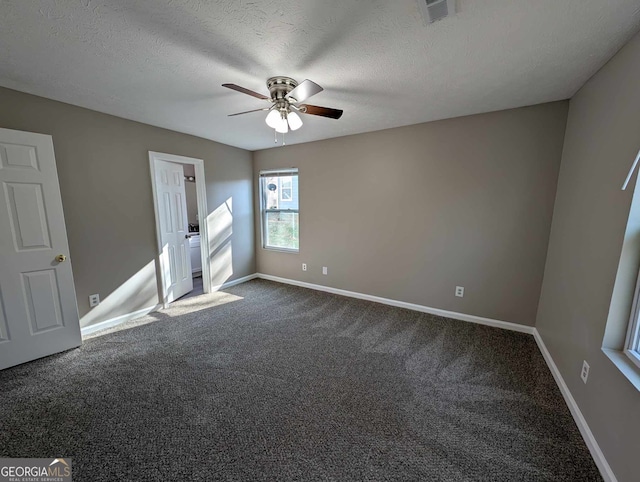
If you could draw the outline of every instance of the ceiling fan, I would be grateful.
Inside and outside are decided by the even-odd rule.
[[[322,116],[338,120],[344,114],[342,110],[311,105],[302,103],[325,89],[308,79],[300,83],[290,77],[278,76],[267,79],[267,87],[271,96],[267,96],[234,84],[226,83],[221,86],[271,102],[271,106],[228,115],[234,116],[261,111],[270,111],[264,121],[278,133],[283,133],[299,129],[303,123],[298,113]]]

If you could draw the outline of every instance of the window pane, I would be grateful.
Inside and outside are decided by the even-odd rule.
[[[298,175],[266,177],[261,177],[263,200],[263,209],[285,209],[298,210]]]
[[[267,212],[265,215],[265,224],[264,228],[265,242],[265,247],[271,247],[299,250],[299,217],[298,213],[276,212]]]
[[[292,201],[292,188],[290,187],[285,187],[283,186],[281,190],[281,201],[284,202],[288,201]]]

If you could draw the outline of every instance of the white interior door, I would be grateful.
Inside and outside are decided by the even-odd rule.
[[[79,346],[81,342],[80,327],[66,232],[52,140],[51,136],[11,130],[0,129],[0,370],[5,368]]]
[[[187,214],[186,194],[183,165],[156,159],[155,164],[155,179],[157,212],[160,231],[161,245],[161,265],[165,298],[165,303],[170,303],[193,290]]]

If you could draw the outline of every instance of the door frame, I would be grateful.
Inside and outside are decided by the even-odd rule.
[[[159,290],[158,295],[163,308],[167,308],[167,288],[162,274],[165,269],[162,254],[163,249],[160,228],[159,209],[156,180],[156,161],[164,161],[181,164],[193,165],[195,169],[195,176],[199,223],[201,243],[203,293],[211,293],[210,264],[204,261],[209,259],[210,253],[208,239],[208,228],[206,220],[208,212],[206,196],[206,189],[204,165],[204,160],[171,154],[149,151],[150,174],[151,178],[158,253],[156,257],[156,274]]]

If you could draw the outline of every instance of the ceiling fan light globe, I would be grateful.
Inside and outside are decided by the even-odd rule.
[[[276,129],[280,124],[282,120],[280,113],[278,110],[271,110],[267,116],[265,120],[266,124],[270,127]]]
[[[281,133],[287,133],[289,129],[289,126],[286,118],[281,118],[279,123],[275,128],[276,132]]]
[[[298,114],[294,112],[290,112],[288,115],[288,120],[289,126],[292,131],[294,131],[300,128],[303,124],[302,120]]]

